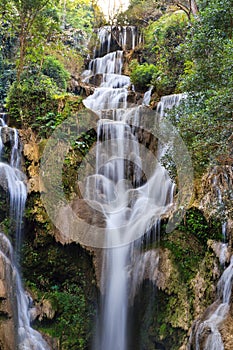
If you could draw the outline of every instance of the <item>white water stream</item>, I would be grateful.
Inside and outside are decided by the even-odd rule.
[[[0,185],[5,192],[9,194],[10,210],[10,218],[12,222],[12,226],[15,231],[15,250],[18,255],[21,245],[22,227],[23,213],[27,196],[26,181],[25,175],[20,171],[21,163],[21,149],[17,130],[8,127],[5,122],[4,118],[0,119],[2,125],[0,128],[0,149],[1,153],[0,166]],[[18,350],[47,350],[50,348],[42,337],[40,333],[31,328],[30,323],[30,309],[29,305],[30,301],[23,288],[19,273],[16,264],[15,254],[10,241],[3,233],[0,233],[0,255],[4,262],[7,284],[16,290],[12,297],[16,299],[12,302],[18,308],[15,310],[16,320],[16,345]],[[9,162],[7,163],[5,159],[3,136],[4,132],[6,137],[8,137],[11,145],[11,152],[9,156]]]
[[[232,292],[233,278],[233,258],[232,256],[230,264],[225,270],[222,275],[218,283],[217,288],[217,292],[219,299],[219,304],[206,320],[199,322],[195,335],[195,350],[200,350],[200,337],[207,331],[208,331],[203,350],[224,350],[224,346],[220,332],[219,327],[226,317],[229,311],[230,307],[230,300]]]
[[[166,212],[172,203],[174,186],[166,171],[160,164],[155,153],[151,166],[153,170],[149,178],[145,178],[144,174],[142,153],[137,134],[137,126],[140,126],[140,118],[144,113],[140,113],[142,107],[127,108],[127,101],[129,78],[121,74],[123,63],[123,51],[110,52],[102,57],[98,57],[91,61],[89,68],[93,75],[102,74],[104,78],[100,87],[95,89],[94,94],[88,97],[84,102],[87,107],[95,111],[100,117],[97,130],[96,174],[87,179],[86,198],[90,201],[96,201],[100,203],[106,220],[106,246],[112,247],[103,251],[102,278],[101,276],[102,294],[98,326],[93,348],[95,350],[128,350],[129,330],[127,326],[128,316],[129,298],[135,295],[138,284],[142,282],[145,268],[152,254],[142,254],[141,249],[142,239],[134,240],[149,233],[152,226],[157,226],[161,216]],[[162,99],[159,113],[162,117],[164,110],[178,103],[181,97],[175,95]],[[148,105],[150,96],[146,96],[144,103]],[[159,257],[153,257],[153,262],[158,263]],[[111,116],[111,119],[105,119],[105,115]],[[133,121],[133,127],[129,124]]]

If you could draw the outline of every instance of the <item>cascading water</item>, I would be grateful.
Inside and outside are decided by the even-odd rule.
[[[219,299],[219,304],[212,313],[211,312],[208,318],[202,322],[198,322],[195,333],[195,350],[200,350],[201,338],[205,332],[207,336],[205,342],[202,348],[204,350],[224,350],[224,346],[221,335],[219,329],[220,324],[224,321],[229,311],[230,307],[230,301],[233,282],[233,258],[232,256],[230,264],[225,270],[222,275],[218,283],[217,288],[218,295]],[[193,335],[192,333],[189,342],[188,348],[191,349],[191,343]]]
[[[15,250],[18,254],[20,249],[21,241],[22,221],[24,208],[27,195],[25,176],[20,170],[21,162],[21,149],[17,130],[8,127],[5,122],[4,118],[1,118],[0,140],[1,152],[0,170],[1,186],[5,192],[9,194],[10,210],[10,216],[15,233]],[[16,345],[18,350],[48,350],[49,347],[38,332],[31,328],[30,323],[29,299],[24,290],[23,289],[19,273],[16,264],[16,260],[13,252],[13,248],[8,238],[2,233],[0,233],[0,254],[6,268],[6,279],[9,280],[8,285],[14,285],[15,287],[17,311],[16,312],[17,317],[16,321],[17,325]],[[9,156],[4,153],[4,143],[3,136],[7,139],[8,137],[11,148],[11,152]],[[9,164],[6,163],[8,159]]]
[[[1,186],[8,192],[10,200],[10,215],[15,231],[15,246],[17,253],[20,246],[21,240],[21,233],[22,217],[24,209],[27,193],[25,182],[25,178],[24,174],[20,171],[21,161],[21,152],[17,129],[8,128],[3,118],[2,120],[2,126],[0,130],[0,137],[1,153],[0,166]],[[11,147],[11,151],[10,155],[4,155],[4,146],[3,137],[10,143]],[[6,164],[8,160],[9,164]]]
[[[227,211],[224,204],[223,195],[225,189],[221,188],[221,177],[214,170],[211,174],[211,185],[214,195],[211,201],[215,201],[215,209],[220,209],[222,216],[222,242],[217,242],[213,244],[216,254],[219,258],[220,264],[224,270],[217,285],[217,299],[209,308],[209,312],[204,320],[197,320],[194,325],[188,344],[188,349],[193,349],[193,344],[195,344],[195,350],[224,350],[224,345],[220,331],[222,322],[227,318],[230,308],[230,301],[232,293],[233,279],[233,256],[231,256],[229,267],[225,268],[226,265],[229,261],[229,249],[227,241],[226,243],[227,235]],[[227,184],[230,183],[226,173],[223,176]],[[199,345],[202,344],[202,347]]]
[[[142,103],[143,104],[147,106],[149,106],[150,100],[151,100],[151,96],[153,88],[152,85],[147,92],[146,90],[146,94],[145,92],[144,97]]]
[[[158,104],[157,108],[157,112],[161,117],[165,115],[166,113],[166,111],[170,110],[170,109],[179,104],[182,99],[186,98],[186,94],[172,94],[174,95],[163,96]]]
[[[103,56],[111,51],[114,51],[116,48],[124,50],[133,50],[139,45],[143,42],[143,36],[137,27],[133,26],[106,26],[99,28],[96,32],[98,37],[99,45],[97,45],[94,51],[94,58]]]
[[[143,170],[143,157],[137,134],[137,129],[140,125],[142,107],[127,108],[127,101],[129,78],[120,74],[123,64],[123,52],[117,51],[92,60],[89,67],[93,74],[102,74],[104,78],[100,87],[95,89],[94,94],[88,97],[84,102],[87,107],[94,110],[100,117],[97,130],[96,174],[87,179],[86,198],[90,201],[97,202],[101,205],[103,213],[106,219],[106,239],[105,246],[110,248],[103,250],[103,259],[101,283],[102,287],[102,295],[99,319],[93,349],[98,350],[127,350],[130,336],[128,326],[128,319],[129,297],[134,296],[138,283],[142,282],[142,276],[143,266],[148,265],[148,260],[153,254],[141,254],[142,239],[134,239],[150,233],[151,227],[159,226],[161,215],[165,213],[172,203],[174,186],[166,171],[160,164],[155,155],[151,176],[145,178]],[[164,111],[167,107],[167,99],[174,105],[180,100],[180,96],[175,95],[163,100],[160,106]],[[156,255],[153,261],[157,263],[160,258]],[[112,118],[105,119],[106,115]]]

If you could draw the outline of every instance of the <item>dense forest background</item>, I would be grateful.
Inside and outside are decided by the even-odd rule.
[[[108,24],[110,28],[116,25],[139,27],[143,35],[143,42],[133,50],[126,51],[124,71],[129,76],[136,91],[141,96],[153,86],[150,108],[154,109],[162,96],[177,93],[184,93],[188,95],[177,108],[166,116],[177,129],[191,154],[195,175],[195,207],[191,208],[176,234],[163,244],[174,253],[174,260],[183,275],[183,282],[187,287],[187,294],[193,304],[192,280],[197,272],[199,262],[203,260],[203,274],[208,275],[206,264],[212,253],[206,253],[208,238],[217,239],[221,238],[220,222],[232,217],[232,206],[233,190],[228,188],[224,189],[221,203],[215,202],[214,221],[199,211],[197,203],[201,196],[200,188],[203,177],[213,171],[217,174],[221,167],[232,166],[233,160],[233,58],[233,0],[227,0],[160,0],[131,0],[127,11],[116,13],[112,18],[106,19],[95,1],[85,0],[1,0],[0,7],[0,107],[7,115],[9,125],[21,129],[25,139],[30,129],[39,151],[36,160],[31,156],[25,156],[25,170],[29,178],[38,165],[47,139],[64,120],[84,109],[82,101],[90,91],[82,82],[81,75],[93,53],[94,48],[98,43],[95,29]],[[75,243],[65,246],[54,241],[54,231],[41,202],[38,189],[32,189],[29,195],[26,211],[26,237],[22,252],[22,270],[26,286],[37,302],[46,305],[50,311],[37,318],[35,326],[46,334],[58,340],[58,349],[90,349],[98,292],[91,256]],[[185,337],[194,317],[193,309],[185,321],[179,322],[172,310],[180,293],[174,283],[166,294],[173,295],[174,299],[162,295],[165,305],[162,315],[172,325],[170,330],[162,319],[157,321],[157,339],[180,339],[172,349],[178,349]],[[72,195],[73,177],[77,169],[76,164],[88,151],[95,137],[95,132],[83,133],[67,156],[64,166],[64,187],[68,198]],[[172,160],[164,163],[175,180],[176,174]],[[213,301],[214,297],[209,284],[206,288],[205,297]],[[190,246],[183,243],[184,232],[189,234]],[[200,311],[209,304],[203,298]],[[5,222],[4,230],[9,230],[9,223]]]

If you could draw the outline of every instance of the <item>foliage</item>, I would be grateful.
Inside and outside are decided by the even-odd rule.
[[[77,0],[75,1],[69,0],[60,3],[60,15],[63,27],[64,28],[71,26],[72,28],[83,30],[85,27],[85,31],[90,33],[91,35],[92,29],[92,25],[94,21],[94,13],[92,5],[92,2],[89,0]]]
[[[56,42],[50,42],[46,47],[44,53],[46,55],[51,56],[51,55],[62,64],[69,73],[72,76],[76,76],[83,70],[84,64],[84,56],[80,54],[79,49],[69,44],[71,43],[65,39],[67,38],[59,38],[61,39]]]
[[[198,20],[194,22],[193,27],[191,28],[185,44],[184,49],[186,56],[186,60],[190,60],[194,62],[193,70],[185,76],[182,86],[186,91],[196,91],[201,92],[204,90],[213,90],[229,85],[228,83],[232,82],[232,60],[230,59],[232,56],[232,32],[233,28],[231,23],[233,14],[232,14],[233,1],[226,1],[214,0],[205,7],[200,13]]]
[[[45,331],[51,336],[59,339],[59,344],[63,350],[76,349],[84,350],[85,349],[89,340],[91,331],[90,322],[86,322],[92,318],[93,318],[93,311],[87,301],[85,294],[85,281],[83,281],[83,285],[81,288],[79,285],[66,282],[60,291],[59,286],[54,286],[52,291],[44,294],[44,298],[52,301],[56,315],[53,321],[54,322],[44,321],[41,327],[38,325],[40,330]]]
[[[182,52],[180,49],[180,45],[184,42],[187,31],[188,23],[187,16],[181,11],[170,14],[167,14],[163,16],[157,21],[150,24],[145,32],[145,56],[147,61],[155,64],[157,69],[153,77],[152,84],[154,85],[157,92],[160,96],[163,95],[173,93],[177,88],[180,77],[183,73],[184,67],[184,60]]]
[[[60,21],[63,32],[62,31],[63,38],[63,42],[65,42],[76,49],[80,54],[84,55],[88,55],[88,48],[87,44],[92,33],[93,27],[98,26],[102,21],[102,15],[96,3],[90,0],[68,0],[64,2],[61,2],[58,8],[58,12],[60,17]]]
[[[43,138],[48,138],[55,129],[64,119],[64,117],[59,113],[52,112],[48,112],[44,115],[36,115],[35,117],[35,121],[31,126],[34,130],[38,131],[38,135],[42,137]]]
[[[221,231],[221,224],[220,222],[210,221],[209,224],[203,215],[198,209],[193,208],[189,210],[188,210],[182,223],[180,224],[179,229],[183,231],[184,232],[188,232],[192,234],[197,237],[198,240],[202,243],[206,244],[208,239],[210,239],[221,240],[222,236]]]
[[[185,15],[187,19],[191,20],[192,15],[196,15],[198,11],[196,0],[136,0],[131,0],[128,8],[125,12],[121,13],[117,16],[118,23],[125,24],[137,25],[142,26],[146,26],[152,22],[154,22],[160,18],[164,13],[168,13],[172,11],[182,10]]]
[[[18,51],[15,62],[17,67],[17,79],[19,80],[22,73],[29,66],[40,67],[45,54],[48,50],[49,46],[56,42],[64,45],[70,48],[74,48],[80,55],[87,54],[87,43],[93,27],[96,22],[96,17],[100,18],[101,15],[95,3],[89,0],[69,0],[62,2],[55,0],[21,0],[23,1],[13,0],[8,1],[4,0],[0,3],[0,13],[5,15],[0,17],[1,24],[4,30],[2,35],[5,41],[12,37],[17,39],[15,42],[15,46]]]
[[[192,155],[194,167],[197,174],[201,175],[209,164],[218,164],[229,158],[230,148],[228,141],[233,132],[232,123],[233,99],[232,100],[233,90],[233,67],[232,56],[233,52],[232,29],[232,1],[225,1],[215,0],[211,2],[202,1],[201,9],[198,20],[195,21],[189,32],[186,42],[183,47],[186,61],[185,66],[186,67],[180,87],[184,91],[189,91],[188,97],[180,107],[172,113],[170,117],[179,130]]]
[[[188,148],[191,155],[194,168],[196,175],[200,176],[209,164],[215,164],[228,159],[229,150],[228,140],[232,134],[232,125],[231,116],[233,105],[232,95],[233,91],[232,87],[230,86],[217,91],[206,91],[202,93],[194,94],[189,94],[187,99],[175,110],[170,114],[170,118],[177,127]]]
[[[54,80],[54,81],[60,89],[65,91],[67,88],[67,81],[69,78],[69,74],[65,69],[63,65],[56,59],[52,56],[46,56],[44,60],[42,67],[42,73],[47,76]]]
[[[147,90],[148,86],[149,86],[153,76],[154,75],[156,71],[156,67],[152,64],[145,63],[140,65],[141,64],[136,64],[135,66],[134,60],[131,64],[131,68],[132,66],[133,68],[131,72],[130,77],[132,83],[135,86],[136,90],[143,91]]]
[[[173,259],[179,270],[181,277],[182,281],[186,283],[192,279],[195,275],[197,271],[197,267],[203,258],[204,254],[204,250],[203,248],[191,231],[186,230],[186,232],[181,232],[183,231],[176,230],[165,238],[163,241],[163,246],[167,248],[171,251]]]
[[[121,13],[118,14],[117,19],[118,23],[125,24],[143,26],[147,25],[151,21],[157,20],[162,14],[162,13],[165,9],[164,5],[160,1],[156,0],[131,0],[128,8],[125,12]]]
[[[57,105],[55,97],[55,94],[58,93],[58,88],[54,82],[48,77],[42,74],[33,74],[28,76],[24,76],[19,83],[18,81],[14,82],[10,89],[7,99],[7,107],[11,116],[11,120],[15,123],[21,123],[25,126],[32,124],[35,120],[36,116],[42,117],[49,113],[57,111]]]
[[[4,60],[3,55],[2,56],[0,51],[0,106],[4,104],[6,96],[11,84],[12,84],[15,79],[16,75],[15,66],[6,60]]]
[[[43,332],[57,338],[62,349],[85,349],[91,337],[93,319],[94,315],[95,287],[93,283],[94,277],[89,256],[82,248],[74,244],[67,246],[63,246],[55,241],[52,236],[48,233],[45,217],[39,206],[39,199],[30,197],[27,210],[27,223],[28,231],[26,235],[26,240],[24,244],[22,264],[26,285],[32,290],[37,301],[49,300],[55,313],[55,317],[51,320],[44,317],[42,321],[36,320],[34,326]],[[43,222],[37,224],[35,228],[36,232],[31,231],[32,220],[36,216],[44,217]]]
[[[17,75],[18,81],[23,70],[28,58],[33,61],[38,60],[38,56],[42,54],[44,45],[51,34],[57,27],[57,18],[53,8],[55,7],[57,0],[47,1],[49,0],[21,0],[23,1],[13,0],[7,1],[3,0],[0,5],[1,12],[4,13],[4,21],[6,21],[10,30],[14,33],[14,36],[19,38],[19,57],[17,61]]]

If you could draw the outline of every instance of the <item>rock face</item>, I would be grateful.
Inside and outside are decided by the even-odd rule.
[[[222,230],[223,240],[228,241],[228,244],[224,244],[220,241],[208,240],[208,246],[214,253],[217,258],[213,272],[215,271],[215,278],[218,282],[223,272],[219,270],[219,261],[225,264],[225,270],[230,262],[232,254],[232,239],[233,235],[232,214],[232,200],[233,176],[232,167],[227,164],[220,166],[215,166],[203,177],[202,188],[199,194],[201,198],[199,208],[203,210],[205,215],[208,219],[214,217],[222,223]],[[190,339],[188,349],[195,350],[196,346],[195,340],[198,335],[200,350],[205,349],[205,345],[209,336],[212,331],[210,327],[209,320],[219,305],[223,301],[217,298],[219,297],[217,291],[213,285],[213,291],[216,301],[213,303],[209,302],[207,309],[198,308],[196,313],[193,315],[196,319],[192,326],[192,336]],[[229,305],[230,309],[226,313],[217,327],[222,339],[225,350],[229,350],[233,348],[233,341],[232,296]],[[194,287],[196,291],[200,290],[200,297],[204,299],[204,295],[202,292],[202,288],[205,284],[205,280],[199,278],[194,283]],[[232,290],[232,282],[229,286]],[[232,274],[228,276],[232,278]],[[201,329],[199,325],[203,325]]]
[[[233,319],[232,306],[230,312],[230,313],[220,328],[220,331],[224,345],[225,350],[232,350],[233,348]]]
[[[27,167],[28,183],[27,181],[28,188],[28,192],[39,192],[40,190],[39,179],[39,147],[36,141],[36,139],[35,135],[30,128],[26,130],[21,130],[20,133],[21,140],[23,144],[23,154],[25,158],[28,162],[29,164]]]

